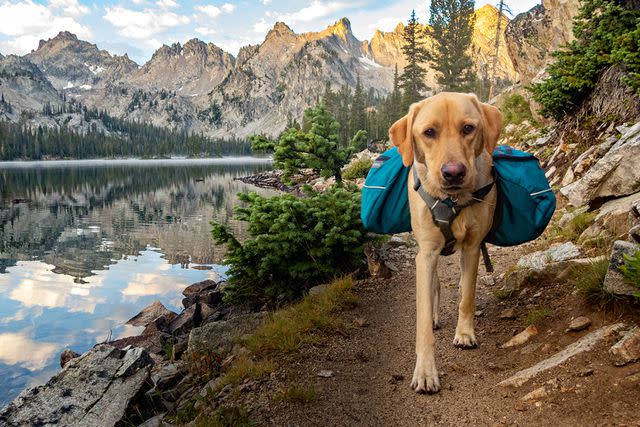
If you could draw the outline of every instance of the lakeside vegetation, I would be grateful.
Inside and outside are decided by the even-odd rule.
[[[250,143],[245,140],[232,138],[224,140],[220,139],[215,140],[200,134],[190,133],[186,131],[157,126],[139,121],[116,118],[103,111],[88,108],[72,101],[58,107],[44,105],[43,112],[44,118],[57,118],[62,120],[63,125],[55,127],[29,125],[27,121],[30,117],[23,117],[19,124],[0,120],[0,160],[82,159],[135,157],[142,158],[167,158],[173,156],[204,157],[216,157],[232,155],[252,155]],[[70,121],[79,119],[82,132],[70,126]]]

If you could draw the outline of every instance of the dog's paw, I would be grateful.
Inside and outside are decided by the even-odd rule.
[[[457,333],[453,341],[453,345],[457,348],[466,349],[472,349],[477,347],[478,345],[475,335],[469,334]]]
[[[413,378],[411,384],[411,388],[417,393],[423,394],[425,393],[432,394],[436,393],[440,391],[440,384],[438,375],[437,371],[433,368],[432,372],[427,372],[428,370],[417,364],[415,368]]]

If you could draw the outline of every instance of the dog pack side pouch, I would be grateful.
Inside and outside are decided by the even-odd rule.
[[[506,146],[499,146],[494,151],[493,158],[498,194],[498,198],[492,228],[484,241],[499,246],[512,246],[524,243],[535,239],[542,234],[549,222],[555,210],[556,200],[554,193],[537,158],[531,154]]]
[[[403,165],[401,155],[395,147],[380,155],[374,162],[368,174],[362,191],[361,218],[365,229],[380,234],[390,234],[411,231],[410,211],[407,191],[409,169]]]

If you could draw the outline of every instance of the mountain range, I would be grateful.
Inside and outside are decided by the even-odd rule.
[[[395,66],[402,72],[405,62],[402,52],[404,25],[400,23],[392,32],[376,31],[370,40],[360,41],[353,35],[349,19],[343,18],[322,31],[297,34],[284,23],[278,22],[266,35],[262,44],[243,47],[235,57],[213,44],[196,39],[159,48],[147,63],[140,65],[125,56],[114,55],[67,32],[62,32],[52,39],[40,41],[38,48],[23,57],[0,55],[0,93],[4,102],[0,103],[0,118],[47,126],[72,125],[83,121],[63,116],[43,117],[41,112],[45,103],[54,107],[72,99],[88,107],[106,111],[111,115],[205,134],[217,138],[244,137],[252,133],[279,134],[290,119],[300,119],[304,109],[316,103],[324,92],[327,81],[334,90],[344,85],[354,87],[359,77],[365,89],[383,95],[391,90]],[[477,10],[472,45],[472,53],[479,76],[485,76],[493,57],[498,11],[488,5]],[[511,20],[501,15],[500,52],[498,59],[498,76],[505,81],[517,82],[519,74],[509,53],[516,50],[504,47],[515,43],[505,38]],[[428,83],[432,88],[435,84],[434,71],[429,68]]]

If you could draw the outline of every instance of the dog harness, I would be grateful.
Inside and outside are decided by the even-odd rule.
[[[445,199],[440,199],[432,196],[425,190],[419,178],[415,166],[413,169],[414,185],[414,189],[426,203],[432,215],[432,219],[434,223],[439,229],[445,240],[445,245],[440,254],[446,256],[453,254],[455,251],[454,247],[457,241],[452,230],[452,224],[462,210],[466,207],[482,202],[492,189],[496,181],[494,181],[471,193],[471,200],[463,204],[458,204],[456,200],[449,197]],[[481,246],[484,261],[487,271],[494,271],[484,241]]]

